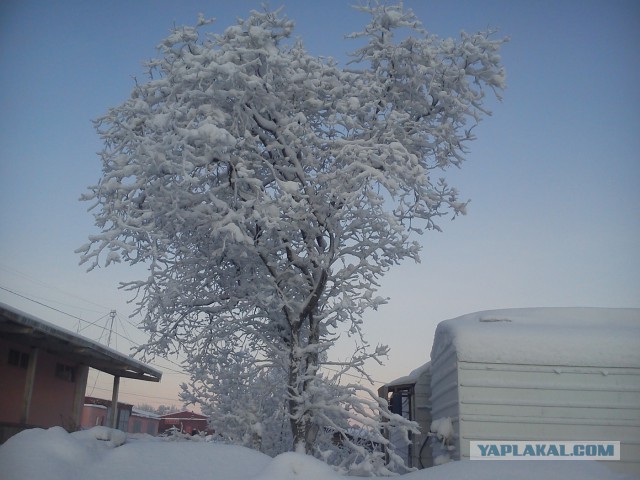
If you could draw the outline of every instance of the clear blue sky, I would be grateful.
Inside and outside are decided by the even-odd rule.
[[[468,216],[443,222],[444,232],[424,235],[423,262],[399,266],[386,277],[381,294],[392,297],[389,305],[369,316],[368,337],[372,343],[389,343],[392,349],[387,367],[371,370],[376,379],[388,382],[428,360],[435,326],[439,321],[473,311],[506,307],[572,306],[640,307],[640,54],[640,3],[633,1],[405,0],[432,33],[445,37],[496,26],[511,39],[502,52],[508,84],[503,103],[490,102],[495,114],[480,125],[465,166],[448,177],[471,202]],[[145,273],[121,267],[85,273],[73,251],[96,229],[79,196],[100,177],[99,140],[90,121],[128,98],[135,77],[144,82],[143,61],[156,55],[154,48],[175,24],[194,23],[199,12],[216,17],[219,30],[261,5],[261,1],[149,1],[60,1],[6,0],[0,3],[0,288],[0,301],[74,330],[78,320],[15,295],[20,294],[93,323],[115,308],[123,320],[132,310],[128,293],[117,290],[117,283]],[[361,29],[367,17],[349,8],[351,1],[298,1],[270,2],[274,8],[284,3],[310,53],[343,60],[355,46],[342,35]],[[167,372],[165,393],[143,392],[171,399],[175,393],[175,374]],[[95,339],[101,331],[86,329],[82,332]],[[133,404],[151,399],[144,397],[128,397]],[[133,383],[122,392],[142,392]],[[117,348],[126,352],[128,344],[121,338]],[[141,334],[127,333],[141,342]]]

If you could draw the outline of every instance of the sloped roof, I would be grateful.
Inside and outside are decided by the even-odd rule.
[[[162,376],[162,372],[99,343],[35,317],[0,302],[0,338],[7,339],[28,347],[35,347],[51,353],[67,358],[71,361],[83,364],[115,376],[130,378],[148,381],[159,382]]]
[[[132,415],[147,418],[158,420],[160,419],[160,416],[153,412],[151,412],[133,407],[132,410]]]
[[[431,354],[432,361],[452,346],[459,361],[540,365],[612,367],[631,367],[640,368],[640,309],[606,308],[527,308],[484,311],[470,314],[441,322],[437,327]]]
[[[183,411],[179,412],[175,412],[160,416],[161,419],[169,420],[174,419],[187,420],[185,419],[202,420],[207,420],[208,417],[188,411]]]
[[[385,385],[387,387],[394,387],[406,385],[413,385],[417,383],[420,379],[420,377],[426,373],[430,374],[431,362],[427,362],[421,366],[411,372],[407,375],[396,379],[390,382]]]

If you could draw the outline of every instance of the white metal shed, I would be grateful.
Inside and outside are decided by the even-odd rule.
[[[606,462],[619,471],[640,474],[640,309],[574,308],[535,308],[501,310],[478,312],[442,322],[437,327],[431,355],[432,419],[451,417],[456,435],[454,459],[469,458],[471,440],[518,441],[604,440],[621,442],[621,462]]]

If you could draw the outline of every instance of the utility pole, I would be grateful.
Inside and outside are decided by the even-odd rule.
[[[116,315],[117,315],[116,310],[111,310],[109,314],[110,316],[110,322],[109,333],[107,342],[107,346],[111,346],[110,344],[111,340],[111,336],[113,331],[114,322]]]

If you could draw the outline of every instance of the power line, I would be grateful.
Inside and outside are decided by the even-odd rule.
[[[0,286],[1,289],[22,298],[65,315],[66,315],[79,321],[89,324],[82,329],[86,329],[90,326],[95,326],[103,330],[101,337],[107,327],[101,327],[95,324],[106,317],[106,314],[94,322],[90,322],[82,318],[46,304],[2,286]],[[152,363],[155,366],[164,370],[168,370],[174,374],[187,374],[183,370],[179,371],[166,366],[162,366]],[[125,394],[150,398],[158,398],[175,401],[175,397],[174,399],[163,397],[148,396],[123,392]],[[97,375],[91,390],[91,394],[95,390],[110,391],[107,389],[101,388],[96,386],[98,378]],[[129,342],[137,346],[140,346],[140,344],[115,332],[117,336],[120,336]],[[168,359],[164,359],[167,361],[181,368],[183,368],[180,365]]]
[[[81,329],[82,331],[92,325],[103,329],[103,334],[107,327],[101,327],[95,324],[102,319],[103,319],[109,314],[106,314],[94,322],[90,322],[81,318],[45,304],[20,294],[4,287],[0,286],[1,289],[25,299],[33,302],[83,322],[88,323],[89,324]],[[175,374],[187,374],[179,363],[173,361],[165,357],[160,357],[164,360],[180,368],[180,371],[165,366],[161,366],[152,361],[148,362],[150,364],[159,368],[168,370]],[[139,348],[142,345],[131,339],[116,332],[113,333]],[[365,380],[364,376],[359,376],[344,372],[340,375],[342,375],[361,380]],[[335,373],[340,373],[339,370],[328,367],[324,365],[321,367],[324,368]],[[386,383],[384,382],[372,379],[371,382],[383,385]]]
[[[0,289],[4,290],[17,296],[27,300],[45,307],[80,321],[87,322],[87,321],[79,317],[69,313],[63,311],[59,309],[46,304],[21,294],[0,285]]]
[[[14,275],[20,276],[26,279],[31,282],[49,289],[57,291],[61,293],[70,297],[75,298],[89,304],[93,305],[102,309],[106,309],[106,307],[97,303],[87,299],[66,291],[35,278],[27,274],[0,262],[0,268]],[[91,311],[97,313],[96,311],[85,308],[77,307],[74,308],[80,308],[84,310]],[[62,303],[61,301],[56,303]]]
[[[150,395],[139,394],[131,393],[123,391],[120,391],[121,394],[126,395],[146,398],[163,400],[176,401],[176,398],[163,397]],[[93,387],[97,390],[106,391],[111,392],[111,390],[106,388],[97,387]]]
[[[78,332],[82,332],[84,330],[92,326],[96,326],[99,328],[103,328],[103,330],[107,327],[101,327],[96,325],[99,321],[105,318],[108,314],[105,314],[93,322],[89,323],[87,320],[88,325],[78,329]]]
[[[82,318],[36,300],[21,294],[0,285],[0,289],[1,289],[27,300],[77,320],[89,324],[79,330],[81,331],[91,326],[102,329],[100,339],[106,330],[106,326],[95,325],[97,322],[105,318],[108,314],[104,315],[94,322],[90,322]],[[147,362],[159,368],[169,370],[174,373],[183,374],[187,373],[183,370],[179,371],[165,366],[161,366],[153,362]],[[138,348],[141,344],[116,332],[113,333],[122,338]],[[166,358],[163,359],[182,369],[181,365]]]
[[[89,322],[89,321],[77,316],[59,309],[46,304],[2,286],[0,286],[0,289],[4,290],[17,296],[42,306],[50,309],[74,319],[88,324],[88,325],[79,330],[81,331],[91,326],[95,326],[102,329],[103,331],[106,330],[106,326],[104,327],[95,324],[107,315],[102,316],[97,320],[93,322]],[[139,346],[139,344],[137,344],[131,340],[121,335],[116,332],[116,335],[120,336],[124,339]]]

